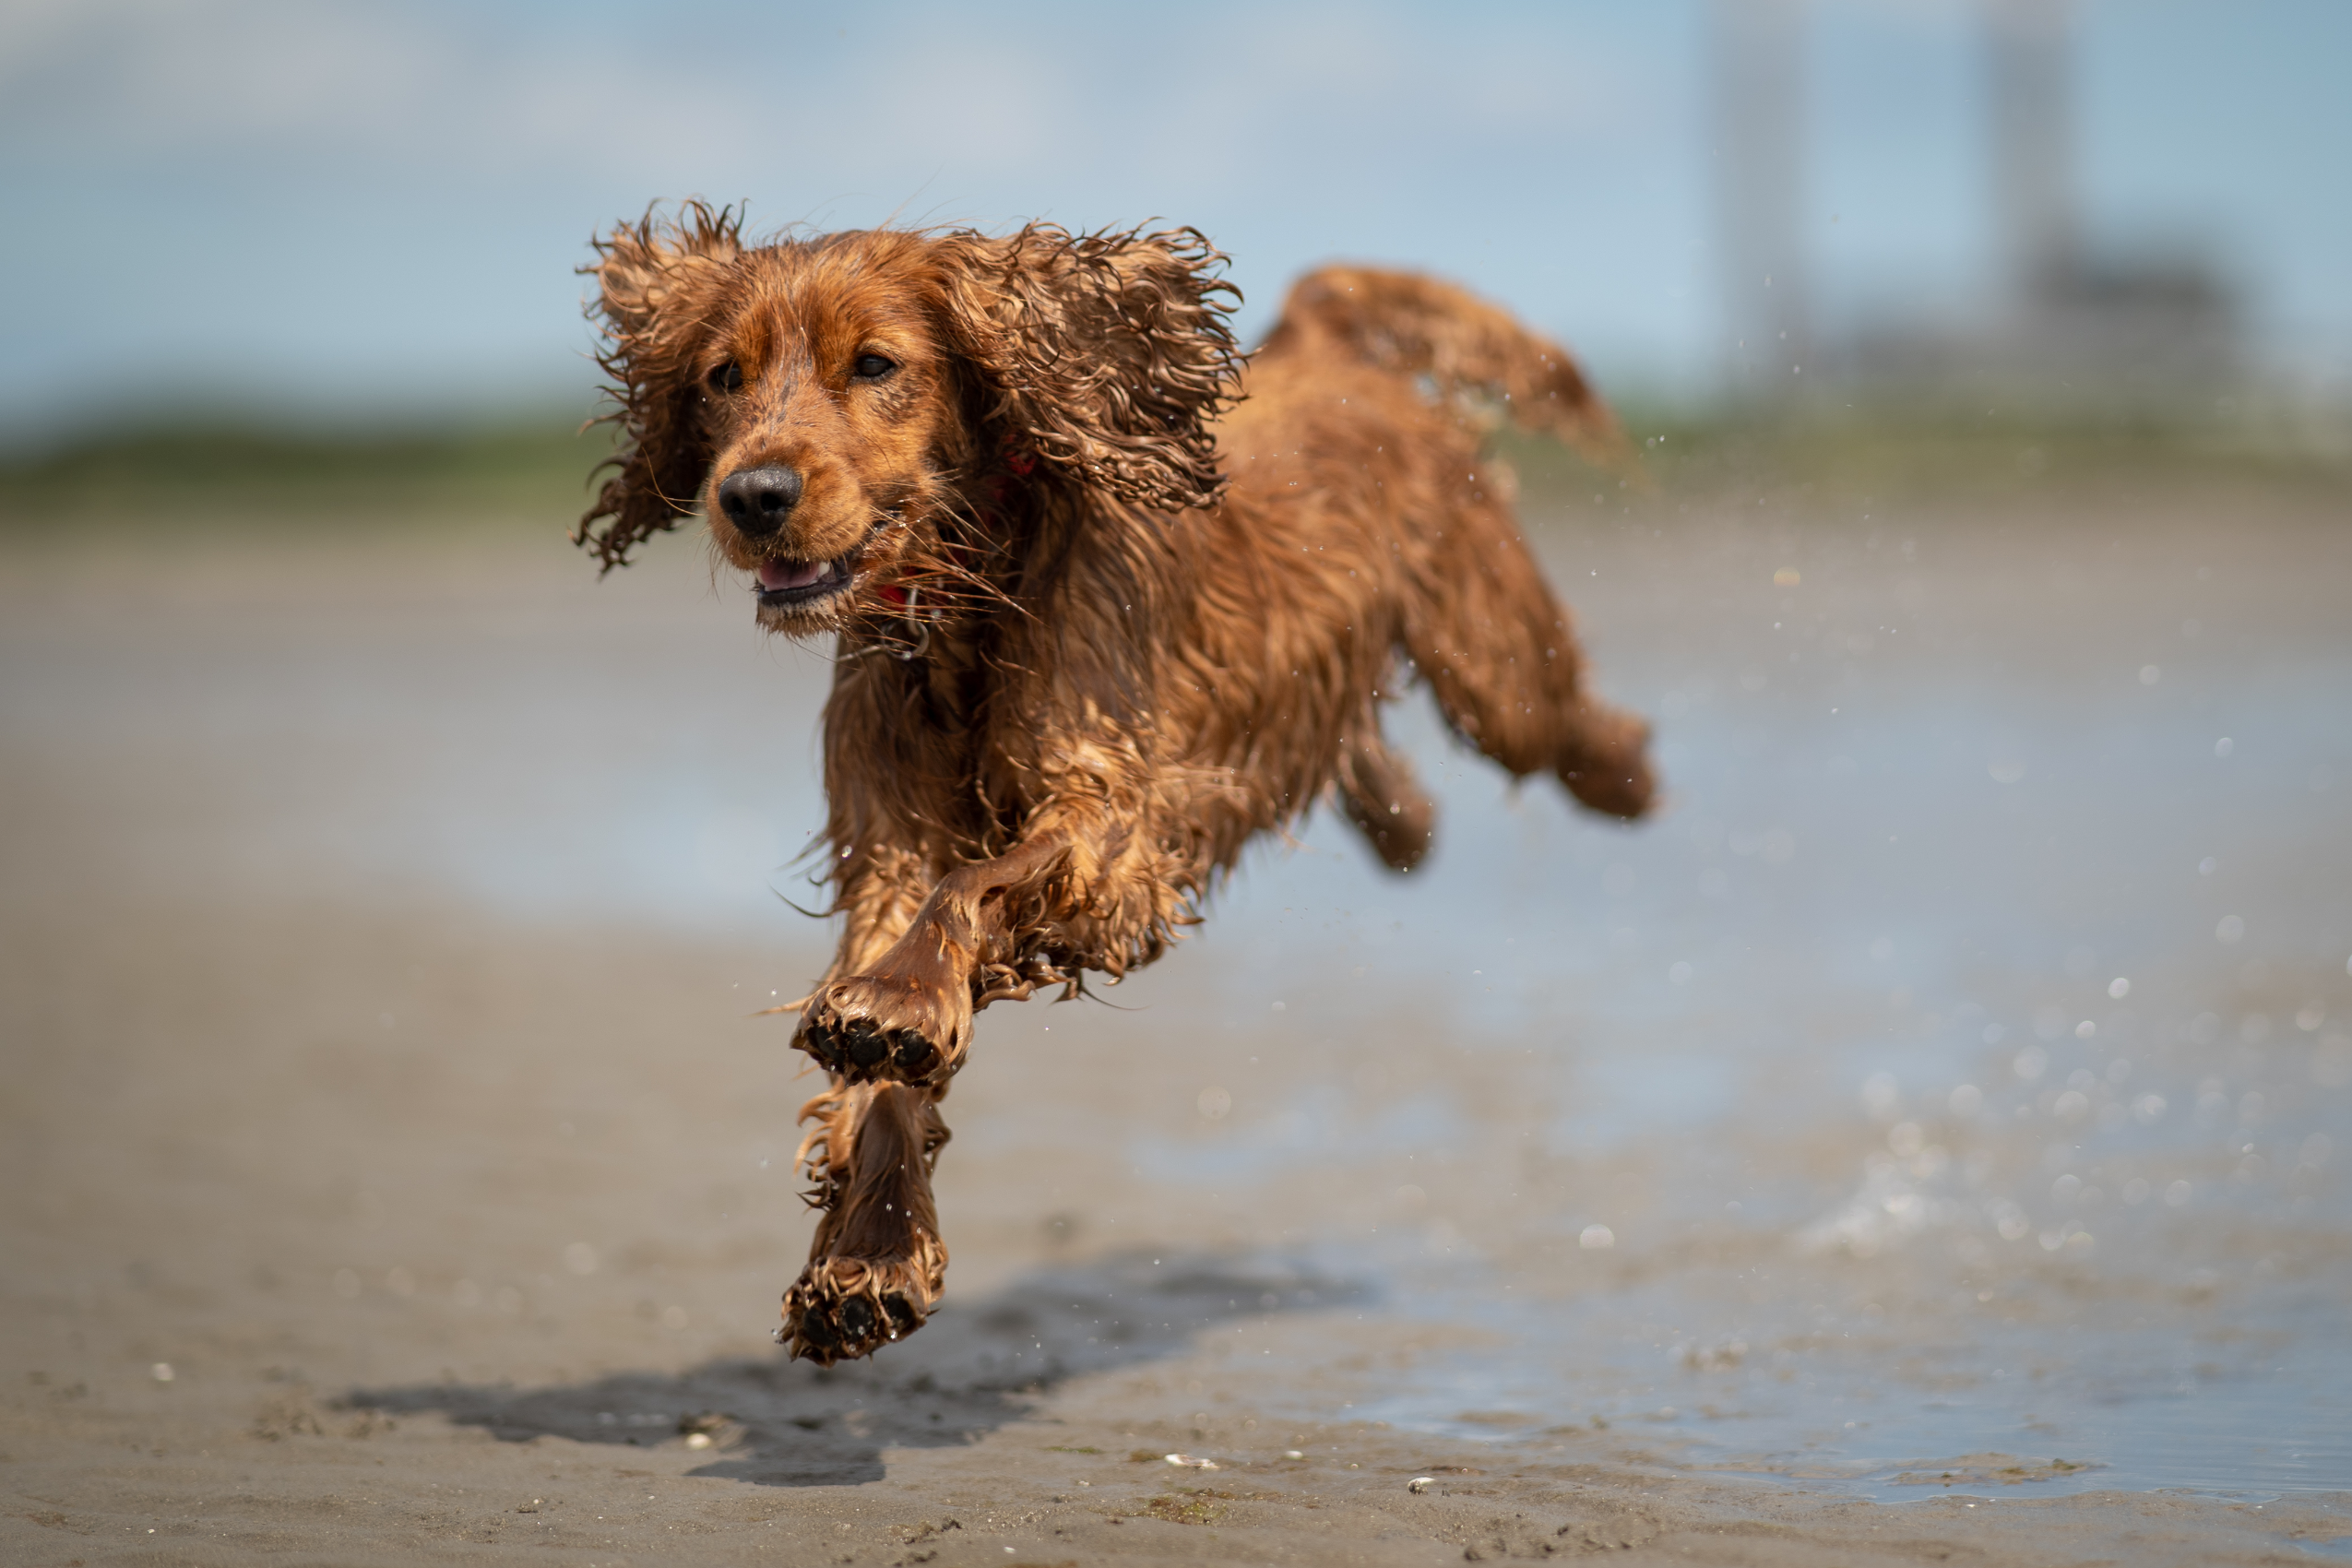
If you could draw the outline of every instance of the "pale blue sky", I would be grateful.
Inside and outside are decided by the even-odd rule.
[[[332,416],[588,400],[576,264],[591,232],[663,196],[750,200],[754,225],[860,226],[891,218],[1001,226],[1035,214],[1087,226],[1161,216],[1200,226],[1231,255],[1256,325],[1301,267],[1335,255],[1431,267],[1469,282],[1583,348],[1612,386],[1705,391],[1724,336],[1712,239],[1704,6],[1695,0],[1455,6],[1194,4],[1186,7],[564,4],[346,4],[334,0],[8,0],[0,12],[0,184],[10,228],[0,276],[0,440],[195,397]],[[2091,0],[2080,8],[2080,168],[2092,235],[2203,246],[2249,289],[2264,352],[2301,377],[2352,377],[2351,5],[2340,0]],[[1818,0],[1811,25],[1813,285],[1825,319],[1895,308],[1962,313],[1990,288],[1975,9],[1964,0]]]

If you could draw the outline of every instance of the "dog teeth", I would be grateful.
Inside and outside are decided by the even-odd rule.
[[[775,559],[761,565],[758,571],[759,584],[764,590],[802,590],[837,586],[848,579],[850,571],[846,557],[819,563],[802,563]]]

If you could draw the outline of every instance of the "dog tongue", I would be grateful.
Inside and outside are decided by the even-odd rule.
[[[763,588],[771,590],[804,588],[822,580],[831,574],[832,563],[802,563],[771,559],[761,563],[758,568],[758,578]]]

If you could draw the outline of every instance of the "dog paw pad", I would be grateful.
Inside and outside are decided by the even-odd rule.
[[[821,1018],[813,1018],[804,1023],[797,1043],[820,1065],[830,1071],[840,1071],[844,1061],[842,1043],[837,1031]]]
[[[927,1074],[937,1063],[939,1054],[935,1047],[919,1032],[913,1029],[893,1031],[891,1059],[901,1072],[912,1077]]]
[[[826,1367],[839,1360],[862,1358],[923,1326],[926,1313],[904,1289],[887,1287],[842,1290],[828,1277],[804,1278],[784,1296],[785,1321],[775,1338],[790,1348],[794,1359],[806,1359]]]
[[[884,1030],[870,1018],[851,1018],[842,1028],[842,1049],[849,1063],[860,1071],[870,1072],[890,1055],[890,1046]]]

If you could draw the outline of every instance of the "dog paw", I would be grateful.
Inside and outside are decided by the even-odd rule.
[[[1562,778],[1573,795],[1588,809],[1629,820],[1640,818],[1647,812],[1655,794],[1654,778],[1645,759],[1636,757],[1631,761],[1563,771]]]
[[[1559,775],[1574,798],[1589,809],[1631,820],[1645,815],[1655,799],[1656,780],[1646,754],[1648,725],[1630,714],[1610,713],[1592,717],[1583,744],[1560,766]]]
[[[941,1016],[944,1011],[921,988],[890,982],[875,976],[860,976],[825,985],[803,1010],[798,1042],[819,1064],[852,1083],[873,1081],[925,1083],[960,1061],[963,1036],[968,1026]]]
[[[783,1324],[775,1336],[778,1344],[788,1347],[793,1359],[807,1359],[828,1368],[838,1360],[863,1358],[922,1327],[934,1297],[934,1286],[916,1261],[828,1258],[812,1262],[782,1299]]]

